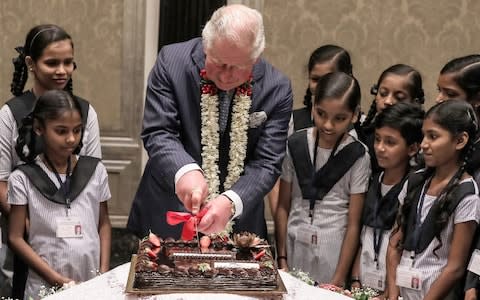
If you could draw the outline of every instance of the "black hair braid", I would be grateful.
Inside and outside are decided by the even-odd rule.
[[[72,95],[73,95],[73,89],[72,78],[70,78],[65,87],[64,90],[68,92]]]
[[[35,132],[33,126],[34,122],[33,113],[31,113],[22,119],[22,123],[18,131],[18,137],[16,142],[15,149],[17,154],[21,160],[28,163],[33,162],[38,153],[39,143],[40,143],[39,138]]]
[[[312,99],[313,95],[309,87],[307,87],[305,94],[303,103],[307,108],[311,110],[312,106]]]
[[[24,59],[25,59],[23,52],[19,53],[18,57],[17,57],[12,60],[14,67],[13,78],[11,84],[11,90],[10,88],[11,93],[15,96],[20,96],[23,92],[28,76],[28,71],[27,66]]]
[[[441,239],[441,233],[447,224],[450,216],[447,210],[449,203],[455,199],[451,199],[451,191],[458,185],[465,170],[465,166],[466,165],[462,164],[448,184],[442,191],[439,195],[437,199],[439,206],[437,211],[437,215],[435,219],[435,237],[439,243],[433,250],[433,254],[438,258],[436,251],[443,246],[443,242]]]
[[[414,186],[409,190],[407,190],[407,193],[404,199],[403,204],[400,208],[397,217],[397,227],[392,231],[392,235],[399,231],[400,229],[403,234],[403,239],[399,242],[398,246],[399,250],[403,248],[403,243],[405,239],[405,235],[407,231],[408,218],[412,210],[413,205],[415,202],[415,194],[423,187],[423,183],[430,177],[434,174],[434,168],[427,168],[424,172],[419,174],[422,176],[421,180],[418,180],[418,184]]]
[[[470,158],[475,150],[475,146],[473,142],[471,142],[465,154],[462,164],[449,183],[442,192],[439,197],[439,206],[438,215],[435,222],[435,231],[437,232],[436,237],[440,244],[433,250],[434,255],[438,257],[436,251],[442,247],[443,243],[440,236],[441,233],[446,226],[450,217],[448,210],[448,204],[456,199],[451,199],[451,191],[459,184],[467,166]]]
[[[373,124],[372,123],[372,122],[377,112],[376,107],[376,99],[374,98],[372,102],[366,117],[363,123],[362,122],[362,127],[368,127]]]

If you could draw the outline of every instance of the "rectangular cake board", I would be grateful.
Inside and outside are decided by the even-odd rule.
[[[126,287],[125,292],[130,294],[149,295],[162,294],[185,293],[227,293],[247,296],[260,297],[272,297],[272,299],[281,299],[283,294],[286,294],[287,292],[286,288],[282,280],[280,275],[277,276],[278,284],[277,288],[273,290],[252,290],[248,291],[244,290],[226,290],[218,289],[212,290],[208,289],[202,290],[194,289],[196,290],[188,289],[137,289],[133,287],[135,274],[135,267],[137,260],[137,254],[132,255],[130,268]]]

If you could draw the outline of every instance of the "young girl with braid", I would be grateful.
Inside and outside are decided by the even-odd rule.
[[[315,49],[310,56],[308,63],[308,75],[309,83],[306,90],[303,103],[304,107],[293,111],[292,119],[293,123],[291,125],[290,132],[298,131],[298,130],[314,126],[312,118],[312,112],[313,96],[318,81],[320,77],[328,73],[335,72],[343,72],[349,75],[352,75],[352,67],[350,55],[347,50],[339,46],[327,44]]]
[[[66,283],[87,281],[95,276],[97,272],[107,272],[109,267],[111,236],[111,227],[108,215],[107,201],[110,197],[107,172],[100,159],[88,156],[77,156],[82,146],[81,142],[83,131],[82,115],[79,102],[66,91],[50,90],[39,97],[32,112],[22,120],[16,147],[17,153],[25,164],[19,164],[8,179],[8,200],[10,205],[9,232],[8,237],[11,248],[28,265],[29,269],[24,299],[38,299],[40,287],[61,286]],[[28,238],[24,240],[26,218],[30,223]]]
[[[370,153],[374,153],[374,122],[375,118],[386,106],[390,106],[400,102],[405,102],[415,103],[420,105],[424,103],[424,93],[422,87],[422,79],[420,73],[411,66],[403,64],[397,64],[391,66],[382,72],[376,84],[373,85],[370,91],[374,98],[365,119],[361,124],[357,123],[355,127],[359,136],[360,140],[368,146]],[[374,156],[372,156],[372,172],[376,173],[380,171],[378,164]]]
[[[464,101],[450,100],[435,105],[427,112],[422,129],[424,137],[421,144],[427,168],[410,175],[399,196],[401,206],[397,223],[389,243],[387,253],[388,299],[398,299],[400,294],[405,300],[418,299],[460,299],[462,280],[468,261],[470,248],[479,219],[480,209],[480,199],[478,195],[478,187],[474,179],[464,169],[474,149],[474,139],[478,130],[478,121],[471,105]]]
[[[480,115],[480,55],[474,54],[456,58],[450,61],[444,66],[440,72],[437,83],[438,89],[438,95],[435,101],[441,102],[447,99],[459,99],[469,102],[474,108],[478,118]],[[478,272],[468,272],[465,288],[466,292],[465,300],[471,300],[476,299],[480,289],[480,278]],[[475,151],[472,156],[467,167],[467,171],[473,176],[478,184],[480,181],[480,151]],[[480,231],[478,229],[475,248],[480,250]],[[476,145],[477,150],[480,146],[478,144],[479,140],[477,138]],[[472,261],[477,262],[474,256]]]
[[[280,194],[278,210],[275,216],[275,231],[277,246],[279,267],[300,269],[310,274],[313,279],[321,283],[331,283],[338,286],[344,286],[348,273],[356,255],[361,229],[361,213],[370,175],[370,160],[366,147],[351,132],[350,127],[355,123],[359,109],[360,99],[360,88],[356,79],[342,72],[334,72],[322,76],[318,82],[312,111],[315,127],[295,132],[288,140],[287,154],[283,162],[280,184]]]
[[[308,63],[308,86],[306,90],[303,103],[304,103],[304,107],[294,110],[289,125],[289,135],[296,131],[314,126],[312,113],[313,95],[318,82],[323,75],[333,72],[343,72],[349,75],[352,75],[352,67],[350,55],[347,50],[339,46],[327,44],[315,49],[310,56]],[[277,180],[276,184],[268,195],[269,204],[272,216],[274,217],[278,206],[279,180]]]
[[[31,111],[37,98],[49,90],[66,90],[72,93],[72,74],[76,66],[74,60],[74,49],[72,39],[68,33],[59,26],[51,24],[34,26],[27,34],[24,46],[17,47],[18,56],[13,60],[14,68],[13,79],[11,85],[11,92],[15,97],[9,100],[0,110],[0,211],[4,217],[8,216],[10,208],[7,202],[7,180],[15,166],[20,162],[15,150],[15,144],[18,134],[18,129],[22,119]],[[87,101],[75,96],[78,100],[81,106],[85,120],[85,128],[83,140],[82,154],[101,158],[101,153],[98,122],[96,112]],[[20,261],[15,260],[12,297],[17,298],[22,298],[24,286],[25,276],[21,276],[23,267]],[[31,90],[23,91],[30,73],[33,78],[33,86]]]
[[[361,237],[361,244],[352,272],[352,287],[367,286],[382,291],[386,290],[385,282],[386,278],[386,252],[389,238],[398,210],[398,196],[410,171],[410,160],[417,152],[422,139],[421,129],[425,112],[418,106],[407,102],[401,102],[391,106],[387,106],[375,119],[375,138],[374,147],[377,160],[383,171],[373,175],[366,197],[362,217],[363,227]]]

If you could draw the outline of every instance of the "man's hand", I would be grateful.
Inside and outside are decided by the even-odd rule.
[[[208,186],[206,181],[201,171],[197,170],[193,170],[186,173],[179,179],[176,185],[176,195],[184,205],[187,210],[192,212],[195,216],[199,211],[202,204],[208,196]]]
[[[232,208],[233,202],[223,195],[221,195],[216,198],[211,200],[206,206],[208,210],[201,220],[201,221],[198,225],[198,230],[205,234],[217,233],[224,230],[227,224],[231,217]]]

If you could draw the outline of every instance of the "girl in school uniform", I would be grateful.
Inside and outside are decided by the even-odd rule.
[[[30,29],[25,38],[25,43],[21,46],[15,48],[18,54],[13,60],[14,68],[11,85],[11,92],[14,97],[9,100],[0,108],[0,212],[7,218],[10,208],[7,202],[7,186],[8,178],[15,167],[20,162],[15,150],[15,146],[19,127],[23,118],[32,110],[36,99],[48,90],[65,90],[73,93],[72,75],[76,68],[74,57],[74,44],[70,35],[62,28],[54,24],[41,24]],[[101,150],[98,119],[96,111],[87,101],[75,95],[79,101],[83,110],[82,115],[85,120],[81,154],[101,158]],[[12,297],[22,299],[25,287],[27,266],[17,257],[14,258]],[[33,83],[32,89],[24,89],[29,76]],[[7,257],[12,256],[8,250]],[[2,228],[6,231],[6,226]]]
[[[333,72],[342,72],[353,76],[351,60],[349,52],[340,46],[327,44],[315,49],[311,54],[308,63],[308,76],[309,82],[304,97],[304,107],[297,109],[292,112],[292,117],[289,130],[290,135],[295,131],[314,126],[312,116],[313,95],[319,78],[328,73]]]
[[[450,99],[458,99],[466,101],[473,106],[478,118],[480,114],[480,55],[474,54],[452,59],[441,69],[437,82],[438,92],[436,102],[441,102]],[[480,289],[480,275],[477,271],[468,273],[465,286],[466,293],[465,300],[476,300]],[[473,176],[478,184],[480,181],[480,151],[474,151],[467,167],[467,172]],[[480,230],[478,230],[475,248],[480,250]],[[480,147],[479,140],[477,139],[475,147],[477,149]]]
[[[287,155],[283,163],[280,187],[280,200],[275,223],[279,268],[295,268],[307,272],[318,282],[343,286],[357,251],[361,227],[360,221],[363,205],[364,195],[368,187],[368,181],[370,174],[370,160],[366,147],[348,130],[356,120],[360,101],[360,90],[357,80],[351,76],[341,72],[334,72],[322,76],[317,83],[312,111],[315,127],[295,132],[288,140]]]
[[[389,67],[382,72],[376,84],[372,86],[370,92],[374,97],[372,103],[364,121],[356,124],[355,128],[361,141],[367,145],[370,153],[374,153],[374,121],[377,115],[386,107],[402,102],[417,103],[420,107],[424,102],[424,93],[422,87],[422,78],[419,72],[411,66],[403,64],[397,64]],[[373,173],[377,173],[381,170],[374,155],[371,159]]]
[[[374,147],[377,160],[383,171],[374,175],[371,181],[366,197],[362,218],[363,227],[361,237],[361,244],[352,272],[352,287],[367,286],[383,292],[386,288],[386,254],[388,242],[398,209],[398,195],[407,177],[410,168],[409,161],[417,153],[422,137],[421,129],[425,112],[417,105],[405,102],[401,102],[393,106],[388,106],[376,117],[375,126],[375,138]]]
[[[396,228],[394,229],[387,252],[387,267],[389,299],[398,299],[400,294],[405,300],[414,299],[461,299],[457,289],[461,284],[461,280],[464,275],[469,256],[469,251],[479,219],[480,207],[477,184],[469,174],[465,172],[465,166],[474,149],[472,146],[478,130],[478,121],[471,105],[464,101],[450,100],[435,105],[427,112],[422,129],[424,136],[420,147],[423,151],[426,168],[410,175],[399,196],[401,206]]]
[[[95,276],[97,271],[104,272],[109,268],[111,233],[107,204],[110,194],[106,169],[97,158],[75,155],[80,152],[81,142],[84,126],[79,102],[67,92],[58,90],[50,90],[39,97],[32,112],[23,120],[16,146],[17,154],[27,164],[21,165],[10,175],[8,182],[8,200],[11,207],[9,222],[9,240],[12,250],[24,260],[29,267],[29,271],[24,298],[38,299],[38,293],[41,286],[61,286],[66,283],[85,281]],[[24,240],[25,225],[27,218],[30,223],[28,242]]]

